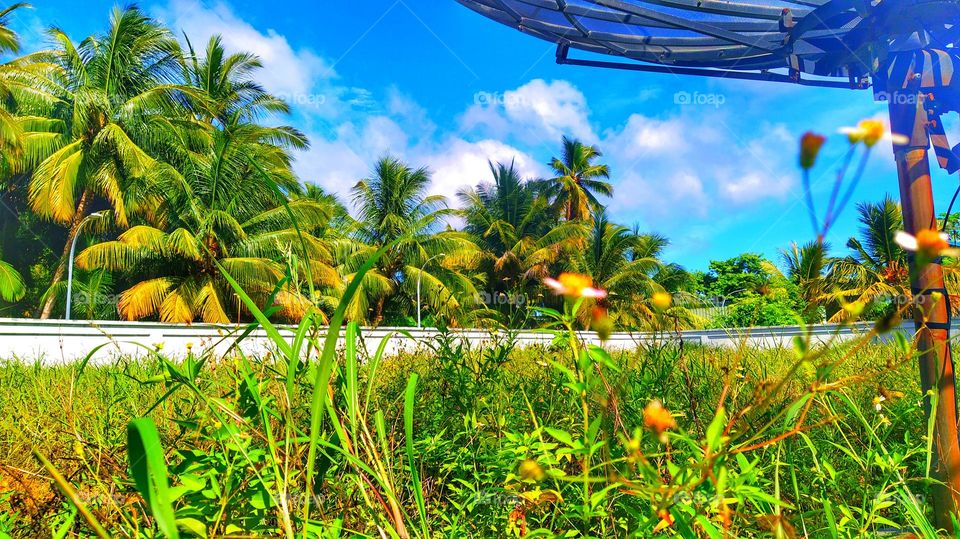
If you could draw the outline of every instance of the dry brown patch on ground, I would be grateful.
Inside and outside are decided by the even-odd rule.
[[[44,513],[52,502],[56,500],[58,496],[48,479],[31,472],[12,467],[0,465],[0,507],[4,511],[19,515],[28,520]]]

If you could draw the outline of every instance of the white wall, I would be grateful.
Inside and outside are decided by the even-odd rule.
[[[235,345],[250,354],[262,354],[273,348],[263,329],[255,330],[238,344],[238,337],[245,327],[200,324],[190,325],[173,325],[147,322],[63,321],[58,320],[10,319],[0,318],[0,360],[17,359],[32,362],[38,360],[48,364],[68,363],[81,360],[93,351],[93,361],[102,362],[121,355],[141,355],[161,343],[164,353],[174,357],[184,356],[190,344],[196,354],[213,347],[220,355]],[[793,337],[804,334],[800,327],[754,328],[750,330],[709,330],[684,332],[680,335],[637,333],[616,333],[604,344],[607,349],[633,349],[645,343],[650,344],[680,338],[686,343],[733,348],[744,344],[754,347],[792,346]],[[367,349],[372,353],[386,336],[393,335],[386,348],[388,354],[415,349],[437,334],[435,330],[377,328],[361,330],[361,335]],[[817,343],[833,339],[847,340],[869,332],[869,324],[843,328],[833,325],[819,325],[808,328]],[[552,334],[524,330],[516,335],[519,345],[546,344],[552,340]],[[461,330],[457,332],[476,346],[492,339],[490,332],[482,330]],[[599,340],[594,333],[583,332],[580,336],[584,341],[599,344]],[[292,340],[292,327],[283,326],[280,333]]]

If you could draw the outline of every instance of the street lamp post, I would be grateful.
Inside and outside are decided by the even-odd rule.
[[[440,253],[429,258],[421,267],[418,273],[417,288],[417,327],[418,329],[422,327],[421,314],[421,292],[422,272],[432,260],[445,256],[445,253]]]
[[[66,295],[66,305],[65,320],[68,321],[71,319],[72,285],[74,258],[75,249],[77,241],[80,236],[83,227],[90,218],[102,216],[102,212],[96,212],[86,217],[79,225],[72,241],[69,255],[68,264],[67,290]]]

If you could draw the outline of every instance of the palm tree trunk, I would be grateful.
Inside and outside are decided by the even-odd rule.
[[[83,221],[89,202],[89,193],[84,191],[80,199],[70,227],[59,263],[54,273],[51,283],[51,288],[63,279],[67,266],[71,246]],[[49,319],[52,312],[56,297],[52,294],[49,294],[40,315],[41,320]]]
[[[382,321],[385,307],[386,298],[382,295],[377,301],[375,308],[374,316],[372,320],[371,320],[373,327],[378,327]]]

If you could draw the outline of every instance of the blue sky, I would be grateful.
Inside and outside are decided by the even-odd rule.
[[[608,205],[617,221],[664,234],[673,242],[667,257],[692,269],[704,269],[709,261],[752,250],[776,258],[777,249],[813,236],[801,198],[800,179],[796,164],[796,139],[808,129],[832,135],[814,178],[816,199],[823,205],[828,198],[835,167],[847,144],[837,129],[886,112],[867,92],[817,89],[777,84],[600,70],[554,64],[554,46],[481,17],[452,0],[366,0],[362,2],[294,2],[167,0],[139,3],[143,9],[189,37],[200,49],[212,33],[222,34],[228,48],[257,52],[267,64],[261,78],[267,88],[291,101],[297,111],[289,121],[310,135],[312,148],[298,157],[296,168],[303,181],[316,183],[345,196],[356,181],[366,175],[374,159],[388,153],[433,170],[435,191],[452,198],[461,186],[488,179],[487,159],[515,162],[528,176],[544,176],[564,134],[598,145],[612,169],[615,195]],[[76,39],[104,30],[113,1],[85,0],[80,11],[76,1],[42,0],[12,20],[29,50],[44,46],[43,28],[57,24]],[[890,149],[877,150],[853,199],[877,201],[886,194],[897,195],[897,179]],[[856,226],[853,208],[846,210],[828,239],[839,253]],[[944,207],[957,183],[937,168],[933,171],[938,204]],[[701,97],[708,104],[678,104],[677,92]]]

